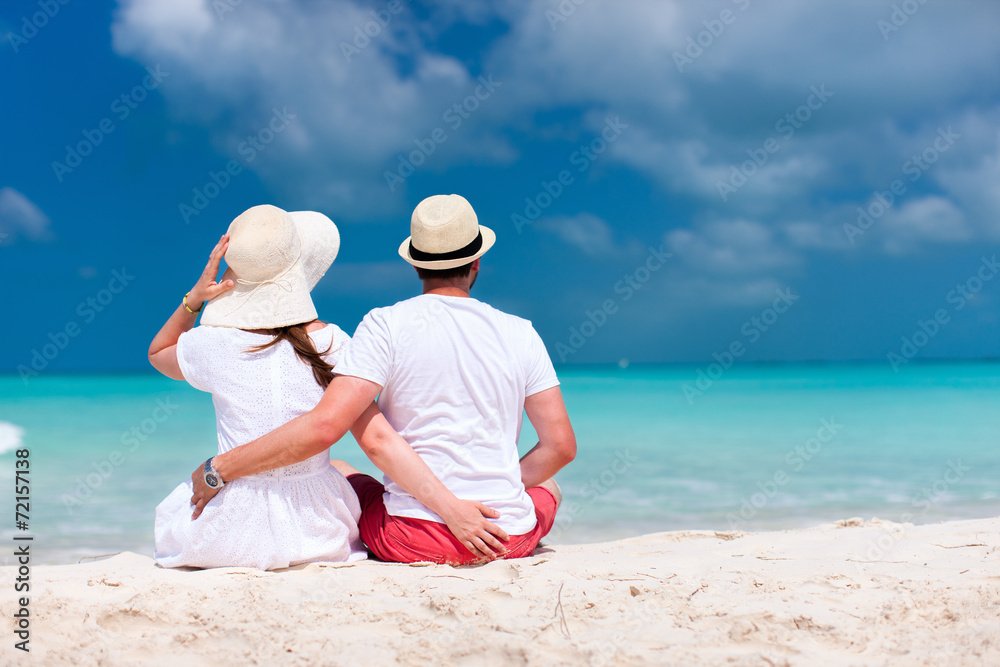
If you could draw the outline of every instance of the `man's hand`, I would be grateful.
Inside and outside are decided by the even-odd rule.
[[[400,487],[441,517],[458,541],[476,557],[492,561],[507,550],[502,543],[510,540],[506,533],[486,518],[499,518],[500,513],[478,502],[458,499],[434,474],[416,452],[389,424],[372,400],[377,396],[380,386],[362,379],[337,376],[326,392],[330,394],[335,382],[344,380],[361,387],[366,386],[365,392],[358,395],[369,402],[367,408],[353,425],[352,432],[362,449],[373,463]],[[344,384],[345,391],[353,385]]]
[[[500,513],[476,501],[458,500],[449,505],[447,516],[441,515],[449,529],[460,543],[475,556],[488,560],[493,560],[505,553],[507,548],[501,543],[509,540],[509,536],[486,518],[498,518]]]
[[[220,489],[214,489],[208,486],[205,482],[203,473],[204,465],[201,465],[192,473],[193,495],[190,503],[196,507],[192,515],[192,521],[198,518],[209,501],[218,493]]]

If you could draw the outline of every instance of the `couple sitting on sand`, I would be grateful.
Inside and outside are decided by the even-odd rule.
[[[157,507],[155,525],[156,561],[163,566],[283,568],[309,562],[339,562],[365,559],[365,548],[384,561],[464,564],[530,555],[553,524],[561,496],[552,476],[575,457],[576,443],[551,360],[531,324],[470,297],[484,255],[497,239],[462,196],[432,196],[415,207],[410,234],[398,253],[415,268],[423,285],[423,295],[366,314],[352,339],[335,325],[319,322],[310,294],[339,252],[339,233],[331,220],[314,212],[288,213],[272,206],[257,206],[238,216],[214,249],[202,276],[151,343],[149,360],[161,373],[212,394],[217,418],[219,450]],[[385,477],[383,484],[340,461],[330,461],[328,449],[349,431]],[[525,411],[537,432],[539,443],[519,460],[516,449]],[[223,255],[229,266],[220,283],[216,279]],[[203,306],[201,326],[193,328]]]

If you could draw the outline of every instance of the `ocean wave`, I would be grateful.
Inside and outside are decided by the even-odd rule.
[[[24,429],[14,424],[0,421],[0,454],[17,448],[22,445],[22,437],[24,434]]]

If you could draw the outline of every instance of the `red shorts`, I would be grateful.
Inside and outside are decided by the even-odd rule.
[[[478,562],[479,557],[475,556],[458,541],[444,523],[421,519],[388,515],[383,500],[384,486],[369,475],[355,474],[346,477],[359,497],[362,514],[359,524],[361,538],[374,555],[384,561],[409,563],[418,562],[432,562],[441,564],[462,565]],[[506,553],[501,557],[507,559],[531,556],[539,541],[552,529],[557,509],[556,499],[547,489],[537,487],[526,490],[534,504],[537,522],[533,530],[523,535],[510,536]]]

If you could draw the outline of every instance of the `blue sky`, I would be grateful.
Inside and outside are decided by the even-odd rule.
[[[196,278],[213,243],[238,213],[258,203],[322,211],[340,224],[342,255],[314,294],[320,314],[351,332],[367,310],[416,294],[420,284],[395,253],[416,203],[432,194],[460,192],[500,237],[484,264],[475,296],[534,321],[556,362],[709,362],[739,344],[739,361],[982,357],[999,355],[1000,281],[992,261],[1000,236],[1000,9],[995,2],[718,2],[513,0],[506,2],[139,0],[87,2],[4,2],[0,17],[4,128],[0,166],[0,261],[6,312],[0,371],[32,366],[42,372],[145,369],[148,341]]]

